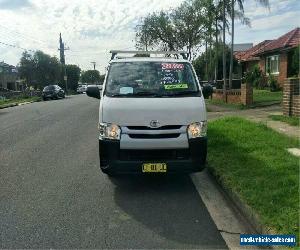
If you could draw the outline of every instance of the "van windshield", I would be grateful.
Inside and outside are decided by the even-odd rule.
[[[119,96],[123,97],[128,96],[128,97],[133,96],[166,97],[179,96],[199,96],[200,92],[191,67],[190,63],[156,62],[115,62],[110,65],[105,92],[106,95],[112,97]]]

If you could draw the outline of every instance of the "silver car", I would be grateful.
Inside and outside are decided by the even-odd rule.
[[[87,87],[87,85],[79,85],[77,89],[77,93],[79,94],[86,93]]]

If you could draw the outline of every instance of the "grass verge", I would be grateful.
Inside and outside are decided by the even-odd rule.
[[[298,126],[300,125],[300,121],[298,117],[291,116],[277,115],[271,115],[268,117],[275,121],[279,121],[287,123],[292,126]]]
[[[281,102],[282,100],[282,91],[270,92],[272,91],[266,90],[253,89],[253,101],[254,105],[259,105],[268,104],[276,102]]]
[[[9,99],[0,100],[0,108],[1,108],[12,105],[16,105],[20,103],[27,102],[34,102],[41,101],[41,97],[33,96],[35,97],[24,97]]]
[[[254,123],[241,118],[233,117],[213,121],[209,124],[208,137],[209,135],[208,154],[208,169],[224,184],[226,188],[238,195],[240,199],[252,208],[265,226],[270,227],[279,233],[286,234],[294,234],[299,235],[299,163],[298,158],[288,153],[286,148],[298,147],[297,140],[278,133],[262,124]]]

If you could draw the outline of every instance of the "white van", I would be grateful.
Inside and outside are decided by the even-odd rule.
[[[111,51],[112,59],[109,64],[108,69],[101,93],[97,87],[91,87],[87,89],[87,95],[93,97],[101,99],[99,113],[99,143],[100,167],[103,172],[110,175],[118,173],[157,173],[190,172],[201,171],[205,166],[207,151],[207,120],[205,103],[203,95],[208,95],[209,89],[202,90],[192,65],[187,59],[177,59],[181,55],[186,55],[182,52],[133,52]],[[118,53],[149,54],[145,57],[140,56],[121,58],[115,58]],[[158,54],[168,54],[168,57],[157,57]],[[150,58],[150,54],[157,56]]]

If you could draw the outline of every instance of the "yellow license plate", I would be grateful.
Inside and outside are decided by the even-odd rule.
[[[164,163],[146,163],[144,164],[143,164],[142,168],[142,172],[146,173],[149,172],[160,172],[164,173],[167,172],[167,165]]]

